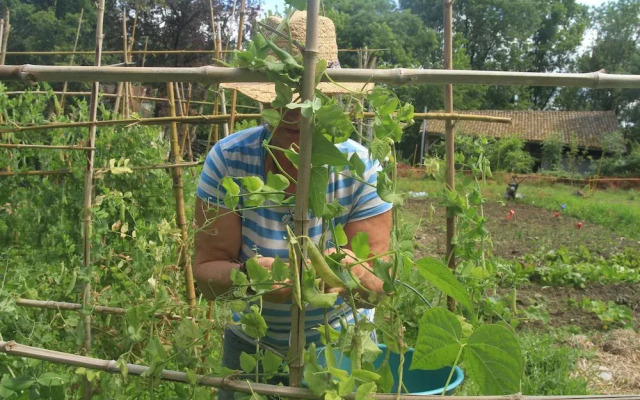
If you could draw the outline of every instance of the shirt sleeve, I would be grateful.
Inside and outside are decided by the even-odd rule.
[[[220,183],[223,178],[229,175],[227,166],[220,146],[217,143],[210,151],[207,156],[200,177],[196,193],[199,198],[209,203],[209,205],[228,208],[224,203],[224,198],[227,192]]]
[[[357,181],[358,187],[354,194],[354,198],[347,222],[352,222],[366,219],[384,213],[392,208],[392,204],[384,201],[378,196],[376,188],[377,180],[377,175],[381,168],[379,162],[368,159],[363,159],[366,168],[362,179],[369,184]]]

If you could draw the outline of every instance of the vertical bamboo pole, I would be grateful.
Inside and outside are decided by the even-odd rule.
[[[185,212],[181,168],[172,168],[174,195],[176,202],[176,216],[177,224],[181,231],[181,239],[179,255],[179,266],[184,269],[187,292],[187,297],[188,303],[191,307],[195,307],[196,303],[192,266],[188,254],[188,243],[187,226]],[[177,122],[171,122],[171,163],[179,163],[183,160],[179,152]],[[170,113],[170,117],[176,117],[176,111],[174,90],[173,83],[169,82],[167,85]]]
[[[137,12],[135,13],[132,29],[132,33],[128,39],[127,52],[127,63],[131,63],[133,58],[132,53],[136,30],[137,24],[138,15]],[[130,112],[135,109],[134,106],[134,83],[128,83],[128,89],[127,94],[129,97],[129,102],[128,100]]]
[[[218,45],[219,41],[216,32],[216,26],[214,13],[213,0],[209,0],[210,10],[211,28],[212,40],[212,44],[214,52],[214,60],[220,60],[220,50]],[[209,133],[207,141],[207,153],[211,146],[211,136],[214,131],[215,140],[216,144],[219,139],[219,124],[214,124],[210,126]],[[214,105],[212,115],[218,115],[219,111],[219,84],[215,84],[213,85],[215,96],[214,101]],[[207,99],[207,95],[205,95],[205,102]]]
[[[123,8],[122,17],[122,23],[123,45],[123,62],[126,63],[128,62],[128,53],[127,26],[126,21],[127,17],[125,8]],[[129,82],[123,82],[122,90],[123,102],[123,113],[126,119],[130,117],[129,108]]]
[[[241,50],[242,46],[243,34],[244,21],[245,5],[245,0],[241,0],[238,31],[237,46],[236,45],[237,50]],[[237,90],[234,89],[232,92],[230,122],[229,124],[232,131],[234,130],[237,96]]]
[[[227,114],[226,107],[226,102],[224,90],[220,90],[219,92],[221,108],[222,114]],[[218,57],[219,59],[221,52],[222,48],[221,33],[221,24],[217,24],[217,28],[218,38],[217,36]],[[225,122],[223,125],[223,137],[227,137],[229,134],[229,124]]]
[[[84,185],[83,220],[83,266],[89,276],[91,276],[91,231],[92,215],[91,211],[93,188],[94,162],[95,149],[86,151],[87,160]],[[85,285],[83,298],[84,324],[84,332],[83,353],[90,354],[92,342],[91,327],[91,315],[90,311],[91,301],[91,279]],[[97,11],[96,40],[94,65],[100,67],[101,63],[103,36],[103,26],[104,8],[105,0],[100,0]],[[92,85],[89,116],[89,120],[94,123],[97,122],[97,118],[99,82],[93,82]],[[94,148],[95,144],[97,126],[94,124],[89,127],[89,135],[87,147]],[[86,377],[83,382],[83,399],[90,399],[92,395],[92,385]]]
[[[146,59],[146,55],[148,43],[148,36],[145,36],[145,40],[144,51],[142,55],[141,67],[144,67],[145,65]]]
[[[2,52],[0,59],[0,66],[5,64],[7,49],[8,51],[8,40],[10,32],[10,10],[6,7],[5,11],[2,42],[1,41],[0,45]]]
[[[78,42],[83,18],[83,9],[82,7],[78,22],[78,25],[76,34],[73,48],[74,54],[71,55],[69,66],[73,65]],[[64,113],[65,95],[67,90],[68,82],[64,81],[62,89],[62,93],[60,97],[60,104],[59,115]]]
[[[298,176],[296,194],[296,202],[294,218],[295,224],[295,233],[299,239],[302,249],[302,237],[308,235],[308,202],[310,178],[312,118],[302,116],[300,127],[300,147]],[[315,68],[317,59],[318,47],[317,33],[319,6],[320,0],[307,0],[307,26],[305,46],[303,57],[304,70],[302,81],[302,101],[313,100],[315,85]],[[301,386],[303,377],[305,337],[305,312],[304,305],[302,311],[296,304],[292,304],[292,325],[290,343],[290,357],[289,361],[290,373],[290,384],[297,387]],[[297,272],[302,280],[303,262],[307,257],[302,254],[298,254]]]
[[[0,65],[3,65],[1,61],[4,56],[3,38],[4,34],[4,29],[5,21],[3,17],[1,20],[0,18]],[[1,114],[0,116],[0,123],[1,121]]]
[[[453,127],[454,125],[452,120],[448,119],[445,122],[446,169],[446,181],[447,187],[451,190],[455,190],[454,138]],[[444,67],[449,70],[453,69],[452,44],[452,10],[453,0],[443,0],[444,12]],[[449,268],[455,271],[456,267],[455,252],[455,246],[453,243],[453,239],[455,232],[455,217],[447,217],[446,222],[446,238],[447,242],[446,251]],[[444,94],[444,103],[445,113],[453,113],[453,84],[446,84]],[[448,296],[447,301],[449,310],[453,311],[455,308],[455,300]]]

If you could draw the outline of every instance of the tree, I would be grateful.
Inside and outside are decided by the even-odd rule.
[[[640,3],[636,0],[619,0],[614,2],[607,3],[600,7],[593,10],[592,15],[596,29],[596,38],[592,46],[579,57],[576,70],[580,72],[591,72],[603,69],[608,73],[627,74],[640,74],[640,33],[637,28],[640,24]],[[640,140],[640,105],[638,101],[640,97],[640,89],[607,89],[565,88],[561,93],[556,101],[558,107],[588,110],[614,110],[624,125],[627,138]]]

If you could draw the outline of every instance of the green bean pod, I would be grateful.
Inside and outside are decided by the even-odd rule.
[[[345,284],[331,269],[327,263],[323,255],[315,244],[309,240],[307,248],[307,252],[313,268],[318,276],[327,284],[331,287],[347,288]]]

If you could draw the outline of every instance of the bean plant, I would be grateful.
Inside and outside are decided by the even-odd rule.
[[[371,157],[381,165],[375,187],[381,199],[393,205],[392,242],[399,243],[398,211],[407,197],[397,189],[396,145],[401,141],[404,128],[413,123],[413,105],[401,102],[389,88],[376,88],[362,95],[355,94],[339,101],[316,91],[316,99],[300,102],[293,101],[299,93],[303,69],[301,59],[282,49],[261,33],[257,33],[244,51],[236,53],[234,65],[266,73],[275,83],[277,97],[262,114],[273,130],[277,128],[286,109],[299,108],[304,116],[313,120],[311,165],[298,168],[310,168],[309,214],[323,220],[323,232],[319,244],[288,231],[290,265],[296,265],[296,250],[308,255],[301,277],[288,263],[278,259],[271,270],[263,269],[254,258],[247,263],[248,275],[234,271],[232,279],[237,288],[237,311],[243,310],[240,322],[245,334],[257,340],[259,351],[254,355],[243,353],[240,363],[245,374],[255,374],[255,379],[268,378],[279,372],[280,364],[267,349],[260,349],[260,340],[266,333],[267,326],[261,315],[260,297],[272,290],[274,284],[289,286],[292,292],[293,307],[304,309],[306,304],[331,310],[337,299],[338,293],[326,293],[324,285],[344,288],[343,297],[352,308],[363,301],[376,304],[375,325],[362,318],[349,325],[343,320],[341,331],[336,331],[327,325],[318,329],[323,335],[325,362],[318,362],[315,345],[311,344],[306,352],[305,383],[316,394],[328,399],[338,399],[355,391],[357,399],[363,399],[375,392],[389,392],[394,384],[387,361],[377,368],[372,363],[382,352],[369,338],[374,328],[380,333],[388,350],[400,354],[398,393],[402,392],[403,355],[408,349],[403,339],[403,320],[396,307],[401,296],[421,295],[401,279],[401,271],[415,269],[435,287],[458,302],[460,315],[439,306],[429,309],[420,320],[419,331],[411,368],[435,369],[464,363],[468,374],[487,395],[518,392],[523,367],[520,348],[514,334],[503,325],[479,324],[470,292],[442,261],[429,257],[414,261],[412,255],[396,246],[387,253],[370,257],[367,233],[358,233],[349,244],[343,227],[332,220],[344,211],[337,202],[326,204],[325,194],[330,172],[346,174],[366,184],[362,176],[365,167],[359,158],[340,152],[334,145],[354,137],[366,143]],[[484,203],[477,184],[466,192],[448,190],[442,195],[450,217],[458,216],[461,222],[457,240],[461,246],[465,274],[485,275],[490,272],[483,261],[485,248],[474,244],[488,240],[483,217],[475,206]],[[241,213],[242,208],[277,207],[295,201],[285,190],[293,180],[283,169],[263,181],[260,177],[225,177],[221,182],[226,207]],[[363,288],[349,269],[358,264],[365,266],[383,282],[384,295],[362,294]],[[373,110],[372,137],[361,137],[348,115],[362,116],[362,99]],[[288,149],[276,148],[267,139],[263,145],[268,153],[278,149],[297,165],[298,151],[294,144]],[[334,348],[350,358],[351,370],[342,370],[334,357]],[[316,65],[316,83],[326,76],[326,62],[321,60]],[[490,173],[486,159],[481,156],[475,167],[477,174]],[[325,241],[330,239],[336,251],[325,255]],[[349,263],[340,261],[354,254],[356,261]],[[346,254],[344,247],[349,246],[353,254]]]

